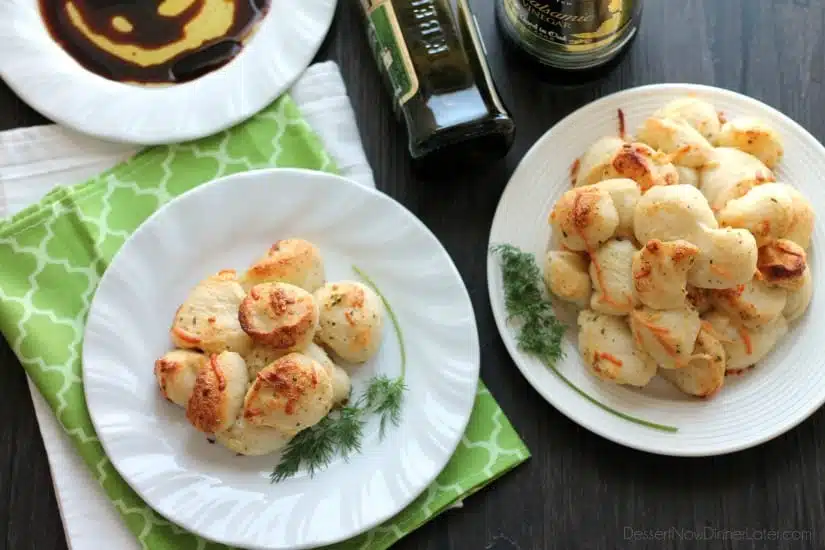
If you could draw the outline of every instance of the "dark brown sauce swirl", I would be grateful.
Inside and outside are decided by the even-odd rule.
[[[270,0],[219,0],[234,3],[234,14],[228,30],[193,49],[181,52],[156,64],[146,66],[121,58],[99,46],[74,24],[69,14],[69,5],[73,6],[90,32],[104,37],[117,46],[134,46],[144,50],[157,50],[177,43],[185,39],[185,29],[195,18],[213,16],[207,9],[212,0],[194,0],[179,13],[162,17],[158,11],[164,0],[39,0],[41,15],[52,37],[81,65],[88,70],[110,80],[149,84],[174,84],[193,80],[226,64],[239,54],[245,41],[268,11]],[[116,19],[130,30],[119,30],[113,23]]]

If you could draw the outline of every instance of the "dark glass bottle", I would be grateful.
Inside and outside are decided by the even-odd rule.
[[[419,166],[476,166],[505,156],[514,141],[515,125],[500,98],[486,62],[483,43],[474,18],[465,0],[458,0],[458,12],[454,14],[448,0],[359,0],[366,19],[369,38],[380,70],[393,96],[395,112],[407,129],[410,155]]]
[[[641,19],[643,0],[495,0],[497,21],[504,36],[519,50],[543,66],[560,71],[598,73],[598,69],[608,65],[623,54],[636,36]]]

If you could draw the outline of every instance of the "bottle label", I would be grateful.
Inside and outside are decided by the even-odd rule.
[[[404,105],[419,91],[419,81],[393,6],[390,0],[362,0],[365,9],[369,20],[368,31],[370,42],[380,68],[388,79],[398,106]]]
[[[563,51],[576,52],[584,52],[597,50],[613,43],[618,37],[623,36],[628,26],[636,24],[641,11],[642,0],[500,0],[503,4],[505,15],[523,37]]]

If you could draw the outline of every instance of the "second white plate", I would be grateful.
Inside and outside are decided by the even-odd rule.
[[[273,550],[294,550],[331,544],[354,536],[381,523],[401,511],[429,486],[451,457],[463,435],[473,407],[479,376],[479,343],[472,306],[458,271],[434,235],[408,211],[388,196],[337,176],[300,170],[267,170],[230,176],[195,189],[174,200],[150,217],[121,248],[102,278],[90,309],[83,347],[83,380],[87,404],[98,436],[113,466],[150,506],[175,523],[206,538],[237,547]],[[369,275],[387,297],[402,327],[407,354],[406,393],[400,426],[388,428],[385,440],[378,437],[378,422],[370,417],[364,433],[363,452],[346,461],[338,459],[311,479],[306,472],[273,485],[268,478],[279,456],[240,457],[219,445],[212,445],[185,420],[185,411],[163,399],[153,375],[153,361],[170,349],[169,325],[179,304],[198,281],[222,269],[243,270],[278,239],[298,236],[317,244],[325,261],[327,280],[355,279],[353,263]],[[378,372],[395,378],[401,370],[399,344],[388,318],[379,354],[353,371],[353,395],[360,395],[369,379]]]
[[[643,427],[606,412],[577,394],[546,366],[518,350],[514,328],[508,323],[498,262],[492,255],[488,262],[488,284],[494,316],[504,342],[519,369],[534,388],[554,407],[587,429],[622,445],[659,454],[686,456],[720,455],[758,445],[791,429],[825,403],[825,343],[817,319],[825,315],[825,294],[817,289],[805,317],[791,324],[788,336],[753,370],[740,377],[727,377],[723,390],[710,401],[687,397],[660,378],[641,390],[599,381],[586,370],[576,346],[576,318],[568,319],[564,348],[567,357],[557,366],[571,381],[594,398],[616,410],[655,423],[677,427],[675,433]],[[492,225],[490,243],[509,243],[535,255],[541,266],[551,231],[546,218],[561,194],[570,188],[570,165],[599,137],[617,134],[617,109],[623,109],[629,133],[634,132],[647,116],[670,100],[691,92],[713,104],[730,118],[745,114],[762,118],[779,131],[785,143],[785,158],[776,171],[778,180],[795,185],[817,209],[825,203],[825,186],[821,183],[825,168],[825,149],[814,137],[788,117],[759,101],[730,91],[698,85],[663,84],[634,88],[599,99],[566,117],[545,134],[527,154],[504,191]],[[819,210],[808,260],[815,280],[825,271],[819,251],[825,244],[823,216]]]

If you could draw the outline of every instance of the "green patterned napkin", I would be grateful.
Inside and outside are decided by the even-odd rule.
[[[149,550],[176,550],[225,548],[202,540],[168,522],[154,512],[130,488],[111,465],[95,435],[85,403],[81,379],[81,348],[86,316],[99,279],[117,250],[145,219],[168,200],[200,184],[220,176],[246,170],[274,166],[335,171],[334,163],[289,96],[284,96],[265,110],[233,129],[193,143],[150,148],[100,176],[79,185],[57,188],[40,201],[9,219],[0,221],[0,328],[80,454],[143,547]],[[453,458],[432,485],[412,505],[385,524],[361,536],[332,546],[337,550],[371,549],[384,550],[461,498],[470,495],[529,457],[528,451],[485,386],[480,383],[470,424]]]

